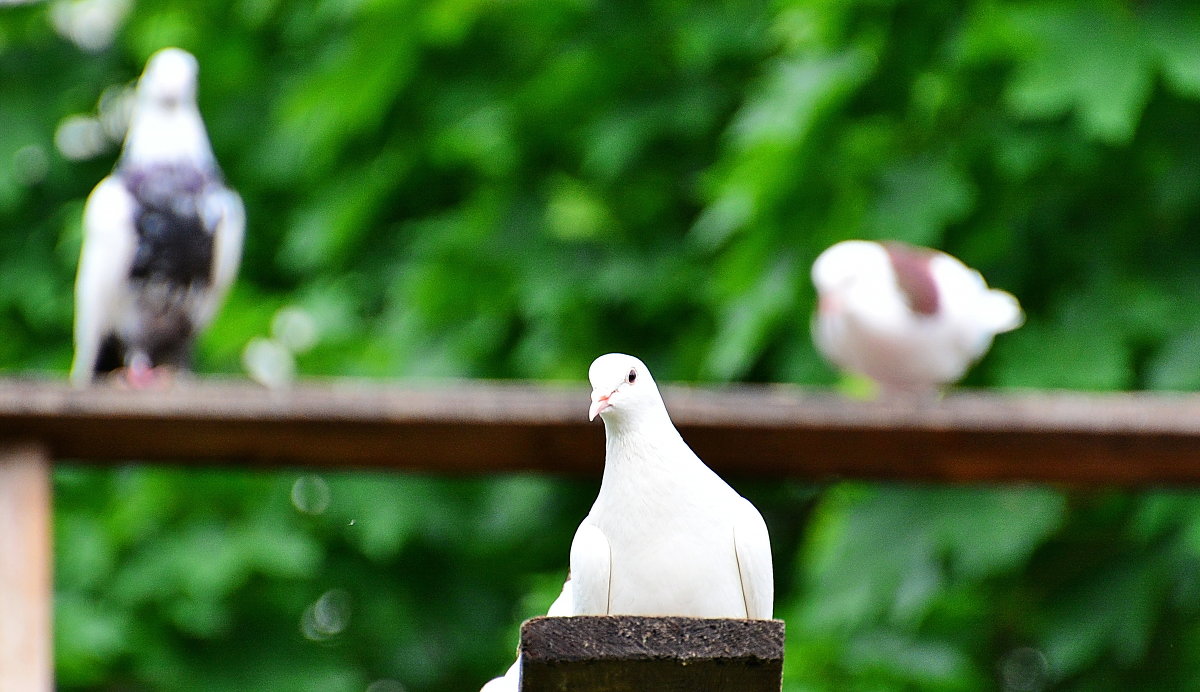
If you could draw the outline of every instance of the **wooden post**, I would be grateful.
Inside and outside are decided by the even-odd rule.
[[[36,444],[0,443],[0,692],[50,692],[53,688],[53,671],[51,629],[52,607],[52,581],[50,460],[45,450]]]
[[[673,617],[588,616],[584,617],[539,617],[524,622],[521,631],[520,657],[522,668],[521,692],[643,692],[647,690],[686,690],[690,692],[780,692],[782,681],[784,622],[777,620],[708,619]]]

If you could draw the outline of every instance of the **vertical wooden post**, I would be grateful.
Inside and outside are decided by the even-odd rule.
[[[51,692],[53,688],[53,669],[51,627],[53,586],[52,582],[50,458],[40,445],[0,442],[0,692]]]
[[[522,624],[519,655],[522,669],[520,692],[644,692],[648,690],[686,690],[690,692],[777,692],[781,691],[785,627],[781,620],[760,620],[619,616],[537,617]]]

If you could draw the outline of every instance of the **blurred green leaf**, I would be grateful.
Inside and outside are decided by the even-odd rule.
[[[971,210],[976,193],[966,176],[952,162],[943,157],[935,158],[923,157],[917,159],[899,162],[882,172],[880,184],[881,189],[866,232],[867,237],[878,239],[895,239],[917,245],[939,246],[945,227],[964,218]]]
[[[1126,143],[1133,137],[1139,117],[1151,92],[1153,69],[1148,46],[1127,6],[1114,0],[1074,3],[1044,2],[1013,6],[1008,9],[1016,71],[1006,93],[1007,103],[1021,116],[1038,118],[1055,117],[1073,109],[1085,132],[1099,140],[1112,143]]]

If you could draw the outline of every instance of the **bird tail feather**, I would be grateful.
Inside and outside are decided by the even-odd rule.
[[[1024,321],[1024,314],[1016,298],[1007,292],[991,288],[987,293],[979,308],[978,316],[982,325],[987,327],[995,333],[1001,333],[1013,330],[1021,326]]]

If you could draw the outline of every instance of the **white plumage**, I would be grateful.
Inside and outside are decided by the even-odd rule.
[[[135,104],[122,155],[112,175],[100,182],[86,201],[83,220],[84,238],[76,283],[75,354],[71,377],[76,384],[86,384],[98,373],[125,368],[132,384],[146,384],[152,368],[161,365],[187,367],[194,337],[213,319],[234,279],[240,262],[245,220],[241,197],[224,185],[195,101],[198,67],[195,58],[181,49],[167,48],[151,57],[137,87]]]
[[[588,374],[593,387],[590,416],[601,415],[606,430],[606,461],[600,490],[592,509],[577,530],[570,550],[570,576],[550,615],[624,615],[770,619],[772,614],[774,586],[768,529],[758,511],[711,470],[691,450],[674,427],[650,372],[638,358],[622,354],[607,354],[594,361]],[[515,665],[504,678],[493,680],[483,691],[515,690],[519,673]]]
[[[913,391],[931,390],[962,378],[968,368],[988,351],[995,335],[1021,326],[1024,317],[1016,298],[1003,291],[989,288],[981,275],[950,255],[938,251],[896,243],[845,240],[822,253],[813,265],[812,276],[820,300],[813,324],[814,341],[820,352],[839,368],[871,378],[887,389]]]

